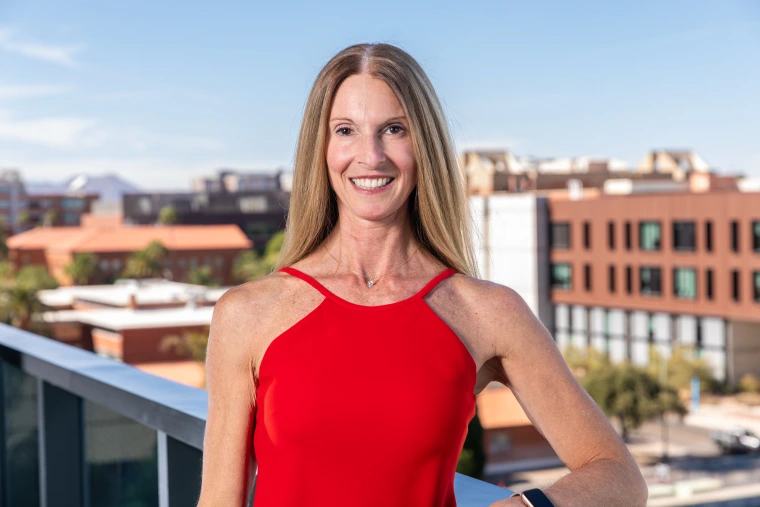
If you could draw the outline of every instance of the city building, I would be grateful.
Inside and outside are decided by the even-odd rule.
[[[123,215],[125,224],[155,224],[163,208],[170,207],[176,212],[177,224],[191,225],[233,224],[242,230],[258,251],[263,251],[267,242],[276,233],[284,229],[286,213],[289,205],[290,193],[281,190],[247,191],[233,192],[153,193],[125,194],[123,198]]]
[[[282,170],[278,170],[272,173],[262,172],[246,172],[230,169],[218,169],[215,177],[203,177],[195,178],[192,182],[192,191],[198,193],[228,192],[232,193],[236,192],[271,191],[291,191],[292,173]]]
[[[158,241],[169,251],[164,271],[164,277],[178,281],[185,280],[191,270],[205,265],[211,267],[213,277],[223,285],[230,285],[234,283],[232,274],[234,259],[243,252],[250,250],[252,243],[236,225],[134,225],[112,224],[119,219],[94,219],[90,225],[66,227],[39,227],[8,238],[9,258],[16,269],[32,264],[46,266],[49,272],[63,285],[72,285],[71,277],[66,273],[66,268],[73,260],[76,253],[91,253],[97,257],[101,281],[113,280],[121,274],[129,257],[135,252],[146,249],[153,241]]]
[[[0,221],[5,227],[7,234],[15,233],[19,228],[20,224],[20,220],[23,216],[20,212],[26,208],[25,199],[26,194],[23,181],[18,170],[10,169],[0,169]]]
[[[28,217],[22,228],[26,229],[38,226],[73,226],[80,225],[83,215],[90,213],[93,203],[100,197],[96,194],[36,194],[26,196],[26,209]]]
[[[760,192],[720,191],[637,192],[633,183],[626,194],[619,184],[613,193],[600,192],[505,194],[470,197],[475,225],[475,240],[482,277],[507,285],[519,292],[557,341],[561,350],[571,344],[582,348],[593,347],[608,354],[615,362],[628,359],[639,365],[648,364],[650,346],[655,346],[664,357],[676,347],[688,347],[708,362],[717,378],[735,382],[745,373],[760,374]]]

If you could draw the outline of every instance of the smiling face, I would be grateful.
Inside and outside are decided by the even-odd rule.
[[[328,141],[326,155],[330,183],[337,196],[339,215],[351,214],[351,219],[388,222],[402,217],[406,212],[406,203],[417,182],[417,175],[412,140],[409,130],[409,122],[397,97],[385,82],[365,74],[358,74],[346,78],[336,92],[330,113]]]

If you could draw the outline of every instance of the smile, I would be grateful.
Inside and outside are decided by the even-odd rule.
[[[388,186],[395,178],[385,177],[383,178],[350,178],[350,180],[354,186],[362,190],[376,190]]]

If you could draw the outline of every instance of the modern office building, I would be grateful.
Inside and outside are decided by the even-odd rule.
[[[218,191],[210,192],[182,193],[148,193],[124,194],[123,199],[123,215],[125,224],[155,224],[162,209],[168,206],[173,208],[177,217],[177,224],[188,225],[210,225],[233,224],[239,227],[252,242],[255,249],[262,251],[271,237],[276,233],[285,228],[285,219],[289,203],[290,193],[282,190],[247,191],[235,192]]]
[[[760,193],[731,191],[631,193],[625,194],[582,192],[569,200],[567,192],[545,195],[538,193],[471,196],[481,273],[484,277],[511,287],[520,293],[563,348],[570,344],[583,348],[592,347],[605,352],[616,362],[627,358],[638,364],[648,364],[651,344],[667,357],[676,346],[691,348],[711,366],[716,376],[734,382],[746,373],[760,374]]]

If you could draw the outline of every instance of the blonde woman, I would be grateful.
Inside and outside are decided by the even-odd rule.
[[[213,314],[207,359],[208,416],[206,425],[200,507],[244,506],[258,466],[254,507],[329,506],[456,506],[453,485],[456,464],[475,405],[475,396],[492,380],[508,385],[571,472],[543,492],[501,500],[495,506],[645,506],[647,490],[637,466],[608,421],[571,375],[548,332],[513,289],[478,279],[471,245],[465,192],[441,106],[429,80],[416,61],[401,49],[385,44],[351,45],[332,58],[318,75],[309,96],[298,141],[286,237],[276,273],[229,290],[218,302]]]

